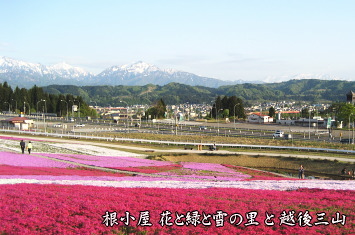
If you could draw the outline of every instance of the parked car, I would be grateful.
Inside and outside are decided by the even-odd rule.
[[[56,124],[54,124],[53,127],[57,128],[62,127],[62,124],[60,123]]]
[[[202,130],[207,130],[207,127],[205,126],[200,126],[199,129]]]
[[[273,133],[273,137],[284,137],[284,132],[280,130],[276,130],[274,134]]]
[[[84,124],[76,124],[75,127],[84,127],[86,125]]]

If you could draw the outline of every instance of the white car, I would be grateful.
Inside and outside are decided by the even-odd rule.
[[[54,124],[53,127],[57,128],[62,127],[62,124],[58,123],[59,124]]]
[[[85,127],[85,124],[76,124],[75,127]]]
[[[284,137],[284,132],[280,130],[276,130],[274,134],[273,133],[273,137]]]

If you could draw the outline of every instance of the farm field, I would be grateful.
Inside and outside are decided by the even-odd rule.
[[[68,142],[45,141],[34,138],[23,137],[27,144],[30,140],[34,145],[32,154],[21,154],[19,142],[21,138],[0,136],[0,203],[2,224],[0,234],[242,234],[355,234],[355,216],[353,211],[355,203],[355,180],[334,180],[300,179],[239,166],[237,162],[204,162],[190,155],[157,157],[150,160],[143,154],[96,146],[84,142],[80,144]]]

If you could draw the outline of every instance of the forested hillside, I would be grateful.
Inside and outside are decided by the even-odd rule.
[[[43,91],[43,88],[35,86],[29,89],[16,87],[14,90],[7,82],[0,83],[0,109],[2,112],[31,114],[39,112],[46,113],[55,113],[60,116],[64,116],[68,114],[70,116],[89,116],[93,117],[96,116],[96,111],[90,108],[86,103],[81,96],[75,96],[68,92],[55,94],[51,94],[47,92]],[[80,106],[77,112],[71,112],[71,107],[74,105]]]
[[[62,94],[69,93],[75,95],[79,95],[84,98],[88,102],[93,102],[90,104],[95,104],[103,106],[118,106],[123,104],[119,102],[122,100],[130,104],[150,104],[161,98],[163,99],[166,104],[174,104],[190,102],[191,103],[201,103],[215,99],[218,90],[211,88],[192,86],[175,83],[170,83],[164,86],[159,86],[150,84],[143,86],[85,86],[81,87],[75,86],[65,86],[55,85],[44,87],[44,90],[49,93],[56,94]]]
[[[291,80],[286,82],[262,84],[243,84],[227,86],[223,86],[218,88],[209,88],[201,86],[192,86],[175,83],[170,83],[164,86],[151,85],[139,86],[62,86],[56,85],[44,87],[44,91],[54,94],[64,94],[68,93],[82,97],[88,102],[92,101],[100,105],[110,105],[115,106],[120,105],[120,99],[131,104],[142,104],[152,102],[162,98],[166,104],[191,103],[209,103],[219,95],[236,96],[248,103],[272,101],[281,101],[285,100],[290,101],[325,102],[340,102],[345,101],[347,93],[351,90],[355,91],[355,82],[335,80],[324,80],[308,79],[306,80]]]

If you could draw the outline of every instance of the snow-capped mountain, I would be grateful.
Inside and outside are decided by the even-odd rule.
[[[7,82],[12,86],[25,87],[55,85],[76,85],[80,86],[91,85],[144,85],[148,84],[163,85],[173,82],[194,86],[199,85],[207,87],[218,87],[224,85],[230,85],[239,83],[241,82],[224,81],[216,79],[199,76],[191,73],[169,69],[161,69],[156,66],[140,61],[135,63],[119,66],[113,66],[103,71],[96,76],[87,72],[83,69],[78,67],[74,67],[63,62],[55,65],[49,66],[21,61],[5,57],[0,58],[0,82]]]
[[[53,84],[74,84],[85,79],[90,79],[93,75],[87,72],[80,68],[74,67],[64,63],[57,64],[52,66],[46,66],[38,63],[38,64],[16,60],[6,57],[2,57],[0,60],[0,82],[4,82],[6,81],[11,85],[22,87],[32,87],[33,85],[42,86]]]
[[[218,87],[222,85],[233,84],[233,82],[229,82],[211,78],[202,77],[191,73],[179,71],[174,70],[170,69],[165,70],[141,61],[140,61],[133,64],[120,66],[114,66],[105,70],[99,74],[95,78],[96,82],[100,81],[102,83],[113,85],[144,85],[148,84],[165,85],[171,82],[175,82],[193,86],[200,85],[211,87]]]
[[[64,62],[50,66],[49,68],[52,72],[57,74],[59,77],[68,78],[81,78],[89,76],[93,76],[93,74],[91,74],[85,71],[84,69],[77,67],[72,66]]]
[[[147,74],[151,72],[159,71],[160,69],[157,67],[153,65],[151,65],[141,61],[139,61],[130,65],[129,64],[118,67],[118,69],[127,71],[128,72],[138,74]]]
[[[44,75],[49,73],[47,67],[40,64],[37,64],[20,61],[5,57],[1,57],[3,58],[0,58],[0,74],[8,74],[25,73],[33,75],[38,74]]]

